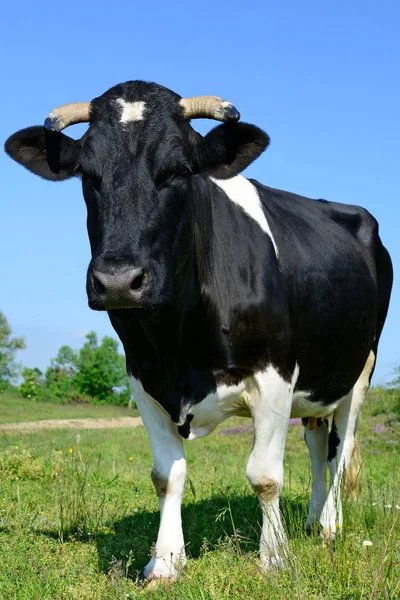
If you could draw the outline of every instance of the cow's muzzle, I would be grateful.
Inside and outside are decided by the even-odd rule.
[[[107,269],[94,265],[89,268],[87,282],[87,290],[90,309],[99,310],[111,310],[118,309],[139,308],[142,306],[143,296],[149,284],[149,274],[147,270],[141,267],[134,267],[130,265],[126,265],[108,266]]]

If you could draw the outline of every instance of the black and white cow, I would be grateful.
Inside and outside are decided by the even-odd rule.
[[[339,484],[352,456],[357,419],[374,367],[378,343],[387,312],[392,282],[391,258],[379,239],[377,221],[363,208],[310,199],[264,186],[239,174],[269,146],[269,136],[255,126],[238,122],[239,114],[233,105],[216,97],[183,98],[162,86],[136,80],[118,85],[90,103],[65,105],[51,112],[44,125],[21,130],[8,139],[5,150],[15,160],[45,179],[57,181],[80,175],[88,213],[87,223],[92,255],[86,282],[90,308],[106,311],[123,344],[134,395],[151,441],[154,460],[152,479],[160,499],[161,520],[155,552],[142,574],[143,578],[175,577],[177,564],[186,562],[181,520],[181,504],[186,472],[183,440],[205,436],[230,415],[252,416],[255,442],[247,464],[247,476],[261,503],[263,518],[260,552],[264,568],[283,565],[287,549],[279,508],[279,496],[283,483],[283,457],[289,417],[306,418],[305,439],[310,452],[314,480],[307,524],[319,523],[326,539],[333,539],[342,519]],[[203,137],[192,129],[189,119],[207,117],[224,122]],[[77,142],[59,132],[69,124],[90,121],[88,131]],[[329,466],[332,486],[326,495],[323,476]],[[322,417],[333,415],[331,433]]]

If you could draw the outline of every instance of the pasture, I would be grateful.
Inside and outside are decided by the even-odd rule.
[[[345,527],[334,549],[322,549],[318,536],[306,536],[304,526],[311,485],[309,459],[303,439],[303,427],[297,423],[290,425],[285,456],[285,485],[281,505],[290,541],[290,563],[287,570],[263,575],[258,571],[257,558],[261,516],[257,500],[246,479],[245,466],[252,444],[250,421],[239,419],[228,420],[207,438],[186,444],[188,476],[183,506],[183,527],[187,546],[188,564],[179,581],[166,587],[139,588],[134,579],[147,561],[149,548],[156,538],[158,526],[158,501],[150,479],[152,459],[145,428],[78,431],[1,432],[0,437],[0,598],[6,600],[83,600],[141,598],[196,600],[236,598],[247,599],[394,599],[400,597],[400,502],[398,452],[400,447],[400,401],[398,396],[387,392],[371,391],[361,414],[360,437],[364,465],[362,494],[356,504],[349,497],[345,503]],[[0,421],[98,416],[133,415],[119,408],[49,405],[45,407],[19,400],[13,404],[12,399],[0,396]]]

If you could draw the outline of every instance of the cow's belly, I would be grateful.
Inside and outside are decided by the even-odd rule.
[[[310,395],[308,392],[298,391],[295,390],[293,396],[291,412],[291,418],[316,417],[325,417],[333,413],[339,404],[340,400],[326,405],[321,402],[309,400]]]
[[[251,377],[236,386],[227,386],[223,385],[218,387],[216,392],[208,395],[203,401],[191,407],[189,413],[194,417],[190,423],[190,429],[189,440],[191,440],[206,436],[214,430],[218,425],[231,416],[241,416],[250,417],[249,402],[249,396],[251,388]],[[325,405],[319,402],[309,400],[310,393],[299,391],[295,391],[293,395],[291,414],[291,418],[314,417],[325,417],[333,413],[339,404],[341,400]]]
[[[248,405],[249,393],[247,390],[248,385],[248,381],[244,380],[239,385],[231,386],[221,385],[217,387],[217,391],[210,394],[199,403],[191,407],[189,413],[193,418],[190,423],[190,428],[189,441],[207,435],[212,431],[222,422],[226,419],[232,416],[250,416]]]

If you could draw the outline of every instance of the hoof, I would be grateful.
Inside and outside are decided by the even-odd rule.
[[[159,586],[166,586],[177,581],[178,577],[177,575],[171,576],[158,576],[160,577],[152,576],[145,576],[145,569],[142,569],[138,575],[137,580],[137,586],[141,588],[153,589]]]
[[[167,585],[176,581],[182,571],[185,567],[186,560],[184,556],[176,565],[169,560],[153,557],[150,561],[140,572],[137,578],[137,586],[146,586],[146,589],[155,587],[158,585]]]

